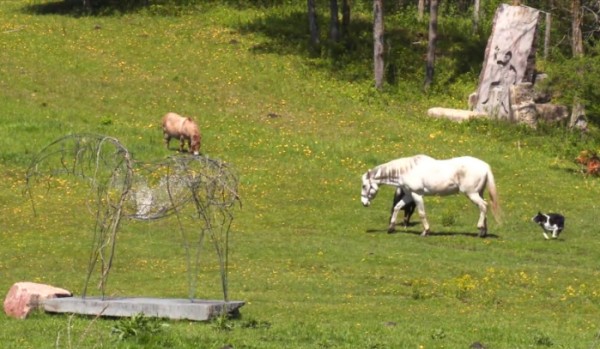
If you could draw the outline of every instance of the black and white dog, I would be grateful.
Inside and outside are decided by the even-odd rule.
[[[538,214],[532,218],[532,221],[538,224],[542,227],[545,239],[549,239],[547,232],[552,232],[552,237],[553,239],[557,238],[564,228],[565,218],[563,215],[556,213],[551,213],[545,214],[538,211]]]
[[[411,201],[402,207],[403,212],[404,210],[404,214],[403,223],[404,227],[408,227],[410,219],[410,218],[414,212],[416,205],[414,201]],[[394,208],[398,203],[405,195],[403,191],[399,186],[394,193],[393,204],[391,208],[391,214],[393,214],[394,210]]]

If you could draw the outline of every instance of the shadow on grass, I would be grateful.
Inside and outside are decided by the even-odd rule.
[[[232,1],[164,0],[85,0],[89,4],[84,6],[84,0],[34,0],[23,8],[24,12],[36,15],[60,15],[76,17],[91,16],[108,16],[118,14],[137,12],[144,8],[151,8],[151,12],[158,15],[175,15],[181,11],[187,12],[202,11],[207,8],[217,6],[226,7],[233,13],[245,7],[266,8],[265,15],[246,22],[242,21],[233,28],[243,34],[261,34],[267,39],[257,44],[251,50],[256,53],[273,53],[281,55],[294,55],[321,59],[311,60],[310,64],[320,69],[332,71],[337,79],[347,81],[372,80],[371,71],[364,68],[371,65],[373,56],[372,22],[367,16],[354,16],[346,29],[340,28],[343,33],[339,41],[330,40],[327,36],[329,28],[329,14],[325,12],[319,13],[320,35],[321,40],[317,47],[311,47],[306,12],[296,7],[273,6],[273,10],[269,10],[271,3],[267,4],[248,2],[241,6]],[[400,76],[405,80],[422,79],[423,69],[422,58],[426,50],[427,26],[417,26],[412,22],[404,20],[386,28],[386,66],[385,79],[391,85],[396,85]],[[440,52],[438,58],[446,55],[453,66],[439,69],[446,71],[446,76],[452,76],[445,80],[453,81],[461,75],[480,67],[486,41],[459,30],[448,30],[440,41]],[[396,11],[410,11],[408,8]]]
[[[23,12],[38,15],[59,15],[76,17],[91,16],[107,16],[119,13],[126,13],[135,12],[148,5],[148,0],[127,0],[123,1],[111,0],[104,1],[96,0],[89,0],[91,5],[85,6],[83,0],[56,0],[58,1],[38,2],[34,2],[23,7]]]
[[[439,237],[448,236],[461,236],[481,238],[477,232],[430,232],[427,237],[432,237],[441,236]],[[386,229],[367,229],[366,232],[370,234],[375,233],[385,233],[390,235],[401,234],[409,234],[416,235],[420,236],[422,232],[413,230],[403,229],[398,229],[392,233],[388,233]],[[488,233],[485,238],[491,238],[496,239],[500,237],[495,234]],[[414,222],[411,226],[416,224]]]

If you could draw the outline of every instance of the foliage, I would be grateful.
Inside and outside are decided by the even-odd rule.
[[[590,120],[596,124],[600,124],[600,108],[596,102],[600,99],[600,92],[597,87],[600,82],[597,77],[600,76],[600,48],[596,47],[592,51],[580,58],[569,58],[557,55],[555,64],[548,64],[546,70],[550,78],[548,82],[549,88],[554,92],[556,99],[566,105],[571,105],[576,99],[585,105],[586,111]]]
[[[160,335],[168,325],[158,318],[148,317],[143,314],[137,314],[127,318],[120,318],[111,330],[111,333],[117,341],[132,340],[140,344],[146,344],[151,342],[152,340]]]

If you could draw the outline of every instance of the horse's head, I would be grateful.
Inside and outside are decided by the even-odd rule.
[[[361,201],[364,206],[367,207],[369,206],[371,201],[375,198],[379,189],[378,184],[373,182],[370,177],[370,171],[369,171],[363,175],[362,178]]]
[[[194,155],[199,155],[199,151],[201,143],[201,139],[199,134],[200,133],[196,132],[192,134],[190,143],[191,153],[192,151]]]

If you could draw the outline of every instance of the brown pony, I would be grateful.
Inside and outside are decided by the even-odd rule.
[[[180,140],[180,146],[179,151],[184,152],[184,145],[187,140],[188,143],[188,148],[189,152],[193,152],[194,155],[199,155],[199,151],[201,143],[201,135],[197,124],[189,117],[184,117],[174,113],[170,112],[163,116],[162,121],[163,136],[168,149],[171,138],[176,138]]]

